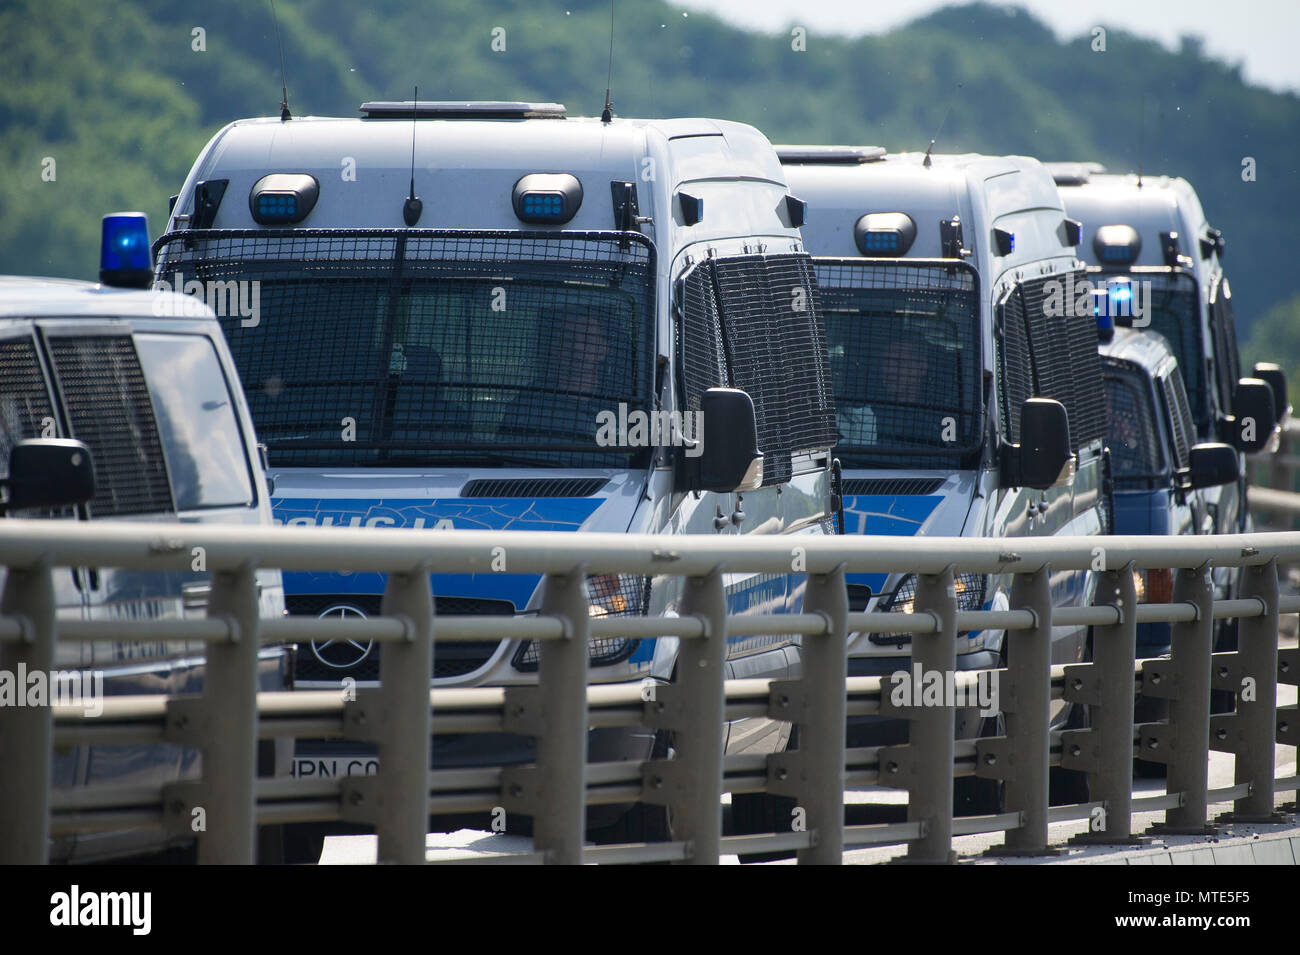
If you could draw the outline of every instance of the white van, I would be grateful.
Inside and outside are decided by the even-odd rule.
[[[1037,160],[1012,156],[889,154],[877,147],[778,146],[792,193],[809,204],[803,236],[814,258],[837,411],[846,534],[1004,537],[1013,553],[1016,538],[1103,534],[1111,521],[1104,463],[1105,406],[1091,299],[1079,308],[1074,283],[1084,275],[1076,254],[1077,224],[1067,219],[1052,178]],[[888,675],[909,669],[909,635],[856,634],[850,640],[850,675]],[[852,575],[854,610],[910,611],[917,579],[911,575]],[[1009,604],[1010,576],[959,573],[956,584],[960,610],[1003,609]],[[958,669],[996,668],[1003,656],[1004,631],[959,632]],[[1058,571],[1051,576],[1054,606],[1079,606],[1092,602],[1096,577],[1083,571]],[[905,741],[904,722],[866,717],[850,723],[850,744],[871,745]],[[1087,628],[1054,627],[1052,663],[1075,663],[1087,653]],[[996,732],[996,725],[972,709],[959,711],[958,737]],[[1057,722],[1071,715],[1058,703]]]
[[[189,299],[107,284],[149,287],[148,233],[141,214],[106,217],[104,246],[137,250],[136,262],[108,262],[100,273],[105,284],[9,276],[0,277],[0,472],[8,491],[0,515],[54,520],[169,521],[244,525],[271,524],[269,497],[253,427],[232,360],[213,312]],[[83,566],[54,573],[57,615],[65,619],[164,619],[204,616],[211,580],[207,572],[145,572]],[[204,649],[201,643],[106,642],[56,644],[55,670],[80,674],[92,708],[106,696],[149,693],[196,693],[202,689]],[[62,789],[166,783],[197,776],[199,750],[159,744],[80,747],[56,752],[54,785]],[[51,848],[53,860],[93,860],[162,849],[171,841],[161,830],[134,829],[61,838]],[[283,689],[291,684],[291,658],[282,647],[261,651],[262,688]],[[258,570],[262,616],[275,618],[285,612],[279,570]],[[0,670],[13,670],[1,643]]]
[[[218,282],[259,295],[260,319],[228,317],[223,321],[275,479],[274,516],[284,525],[497,529],[508,553],[509,531],[537,529],[704,535],[833,533],[829,469],[836,430],[812,266],[799,235],[802,205],[790,197],[773,147],[752,127],[707,119],[571,119],[558,103],[364,103],[361,118],[252,119],[231,123],[205,146],[176,200],[168,232],[156,245],[159,283]],[[437,645],[434,686],[518,685],[536,681],[537,650],[525,641]],[[539,577],[508,573],[433,576],[437,613],[536,613]],[[290,613],[365,616],[376,613],[385,582],[377,575],[285,573]],[[589,659],[593,683],[672,679],[676,640],[593,640]],[[678,580],[600,577],[588,581],[593,614],[673,614],[682,599]],[[301,646],[298,685],[323,687],[376,678],[378,647]],[[728,677],[785,677],[798,665],[794,637],[736,634],[728,639]],[[727,577],[731,612],[799,610],[804,577],[778,574]],[[531,739],[472,735],[436,738],[433,758],[439,766],[532,759]],[[594,730],[588,758],[599,761],[646,756],[671,744],[647,730]],[[299,775],[363,772],[366,762],[330,746],[299,742]],[[789,725],[752,721],[729,728],[730,751],[782,748]]]
[[[1080,253],[1094,282],[1117,290],[1131,302],[1129,321],[1135,328],[1148,328],[1165,336],[1177,356],[1199,441],[1230,443],[1245,455],[1277,449],[1277,425],[1289,412],[1284,373],[1274,364],[1258,363],[1250,377],[1241,377],[1231,287],[1223,268],[1224,236],[1209,224],[1194,188],[1183,178],[1110,174],[1094,163],[1049,163],[1068,213],[1084,222]],[[1238,480],[1206,490],[1213,533],[1243,533],[1253,529],[1246,502],[1247,484],[1243,459]],[[1235,594],[1238,575],[1235,568],[1215,568],[1216,595],[1222,598]],[[1234,648],[1236,619],[1219,622],[1219,649]]]

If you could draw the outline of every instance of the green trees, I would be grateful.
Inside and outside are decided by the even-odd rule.
[[[753,123],[776,141],[874,143],[896,151],[924,148],[941,127],[937,150],[1023,153],[1047,159],[1096,159],[1116,170],[1144,169],[1186,176],[1196,185],[1212,223],[1224,229],[1241,326],[1298,288],[1278,226],[1295,192],[1300,97],[1244,86],[1236,68],[1205,58],[1193,41],[1172,52],[1112,28],[1101,53],[1088,35],[1063,43],[1031,16],[984,5],[945,9],[888,34],[851,39],[808,33],[800,52],[789,33],[749,33],[655,0],[619,6],[612,73],[616,113],[641,116],[710,115]],[[202,142],[232,118],[278,114],[279,62],[269,9],[263,2],[211,5],[139,0],[92,6],[65,0],[17,0],[0,17],[0,271],[90,277],[96,270],[99,215],[124,208],[146,210],[156,233]],[[341,5],[320,0],[283,0],[278,4],[293,115],[353,115],[365,98],[408,98],[417,83],[424,99],[557,99],[579,115],[597,115],[603,102],[608,56],[608,4],[603,0],[552,2],[446,0],[435,5],[398,0]],[[1255,159],[1256,181],[1242,181],[1242,161]],[[55,160],[54,181],[43,178],[46,156]]]

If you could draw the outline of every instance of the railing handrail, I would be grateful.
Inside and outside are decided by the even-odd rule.
[[[1136,568],[1195,568],[1208,561],[1218,566],[1257,566],[1276,560],[1300,560],[1300,531],[1192,536],[1060,536],[1036,538],[896,537],[747,535],[743,536],[664,535],[538,531],[442,530],[402,528],[260,527],[158,523],[15,520],[0,521],[0,566],[21,567],[47,562],[54,566],[108,566],[134,570],[191,569],[194,548],[201,548],[208,571],[233,571],[252,566],[292,571],[329,569],[397,573],[423,566],[433,573],[504,573],[537,575],[584,569],[586,573],[670,574],[674,576],[702,576],[724,565],[725,572],[828,573],[842,567],[847,573],[939,573],[950,566],[977,573],[1031,573],[1049,563],[1054,569],[1107,569],[1132,562]]]

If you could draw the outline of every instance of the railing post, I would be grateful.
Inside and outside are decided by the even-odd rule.
[[[1101,573],[1094,605],[1115,607],[1119,614],[1118,624],[1095,627],[1093,639],[1093,663],[1066,667],[1065,699],[1090,706],[1092,729],[1063,731],[1062,736],[1062,767],[1088,772],[1091,801],[1102,803],[1102,816],[1091,823],[1089,831],[1075,836],[1070,841],[1077,844],[1142,845],[1144,838],[1132,835],[1132,785],[1135,700],[1136,618],[1136,589],[1132,562],[1119,569]]]
[[[202,779],[196,783],[184,782],[163,787],[166,828],[175,833],[198,832],[198,863],[247,865],[254,863],[257,826],[255,786],[258,712],[257,707],[260,612],[255,568],[248,563],[235,570],[216,571],[213,575],[207,617],[225,618],[231,629],[231,640],[208,645],[202,696],[167,700],[166,738],[202,749]]]
[[[430,680],[432,675],[434,615],[428,565],[421,565],[407,572],[389,573],[381,606],[382,615],[403,618],[409,628],[406,641],[383,643],[380,654],[380,687],[358,690],[356,700],[347,704],[345,720],[351,738],[368,740],[379,745],[379,770],[377,776],[347,777],[340,786],[344,818],[367,822],[376,828],[378,863],[420,865],[426,860],[431,743]]]
[[[1044,565],[1035,572],[1014,575],[1010,600],[1012,609],[1030,609],[1036,624],[1029,630],[1007,630],[1007,669],[1011,684],[1008,692],[1000,690],[999,695],[1007,726],[1006,737],[977,740],[977,766],[986,773],[1005,780],[1005,810],[1020,813],[1021,826],[1006,832],[1004,845],[988,850],[990,855],[1039,855],[1056,853],[1047,847],[1049,791],[1052,618],[1050,566]]]
[[[1171,661],[1149,661],[1143,668],[1145,695],[1149,684],[1155,695],[1170,699],[1169,721],[1141,726],[1140,751],[1144,759],[1167,763],[1167,793],[1181,793],[1181,807],[1166,811],[1166,822],[1153,825],[1150,830],[1164,834],[1212,834],[1218,829],[1208,822],[1208,784],[1213,594],[1208,562],[1195,569],[1180,569],[1175,582],[1173,603],[1192,603],[1196,609],[1196,620],[1173,623]],[[1153,676],[1168,672],[1172,678],[1172,687],[1162,691],[1150,682]]]
[[[723,773],[723,729],[725,714],[726,598],[721,567],[704,576],[686,579],[681,615],[702,618],[706,632],[702,638],[680,640],[675,683],[656,688],[656,700],[647,704],[651,725],[672,729],[676,752],[673,759],[648,762],[643,768],[643,784],[649,800],[668,804],[672,817],[673,840],[688,843],[689,851],[685,864],[705,865],[718,863],[721,842]]]
[[[1277,565],[1275,557],[1266,564],[1243,567],[1240,590],[1242,598],[1257,598],[1265,608],[1263,616],[1239,618],[1237,664],[1234,669],[1236,713],[1212,718],[1213,738],[1217,745],[1227,740],[1226,748],[1235,753],[1234,782],[1251,784],[1251,794],[1235,801],[1233,810],[1219,821],[1265,823],[1286,821],[1286,815],[1274,811],[1274,781],[1276,773],[1275,743],[1277,731],[1278,613],[1278,592]]]
[[[944,706],[920,706],[911,722],[908,748],[912,767],[907,821],[922,821],[925,834],[908,844],[908,862],[949,863],[956,860],[952,849],[955,735],[955,708],[952,700],[944,700]],[[956,666],[956,604],[953,566],[949,566],[937,575],[920,575],[915,596],[915,612],[932,614],[938,624],[934,634],[913,634],[912,651],[913,673],[919,665],[923,676],[937,673],[946,685]]]
[[[23,619],[27,640],[14,643],[0,643],[0,670],[14,681],[15,692],[23,695],[22,705],[0,706],[0,829],[0,864],[43,864],[48,861],[49,841],[50,791],[52,783],[53,698],[52,673],[55,656],[55,605],[50,565],[43,562],[26,568],[10,567],[0,602],[0,615]],[[51,696],[33,706],[25,705],[28,685],[24,674],[44,673]]]
[[[584,564],[567,573],[545,576],[541,613],[564,620],[565,638],[541,642],[537,687],[512,688],[506,693],[507,731],[528,733],[538,740],[535,766],[508,768],[503,774],[503,797],[507,807],[533,816],[534,847],[552,864],[581,864],[586,814],[587,696],[589,641],[589,603]]]
[[[806,829],[815,834],[813,845],[797,851],[799,864],[841,864],[843,851],[848,602],[843,565],[827,574],[809,574],[803,612],[823,614],[827,621],[827,633],[803,638],[801,652],[802,675],[799,680],[773,682],[771,692],[774,701],[788,704],[771,708],[773,713],[789,712],[788,718],[799,725],[799,750],[769,756],[768,792],[796,797],[805,815]]]

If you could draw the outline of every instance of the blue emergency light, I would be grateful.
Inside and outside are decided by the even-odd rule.
[[[99,276],[102,285],[135,288],[148,288],[152,285],[153,275],[147,216],[139,212],[121,212],[104,216],[102,222],[101,254]]]
[[[577,178],[569,174],[529,174],[520,178],[513,189],[512,202],[517,218],[527,223],[546,224],[561,224],[569,222],[579,209],[583,198],[582,186]]]

